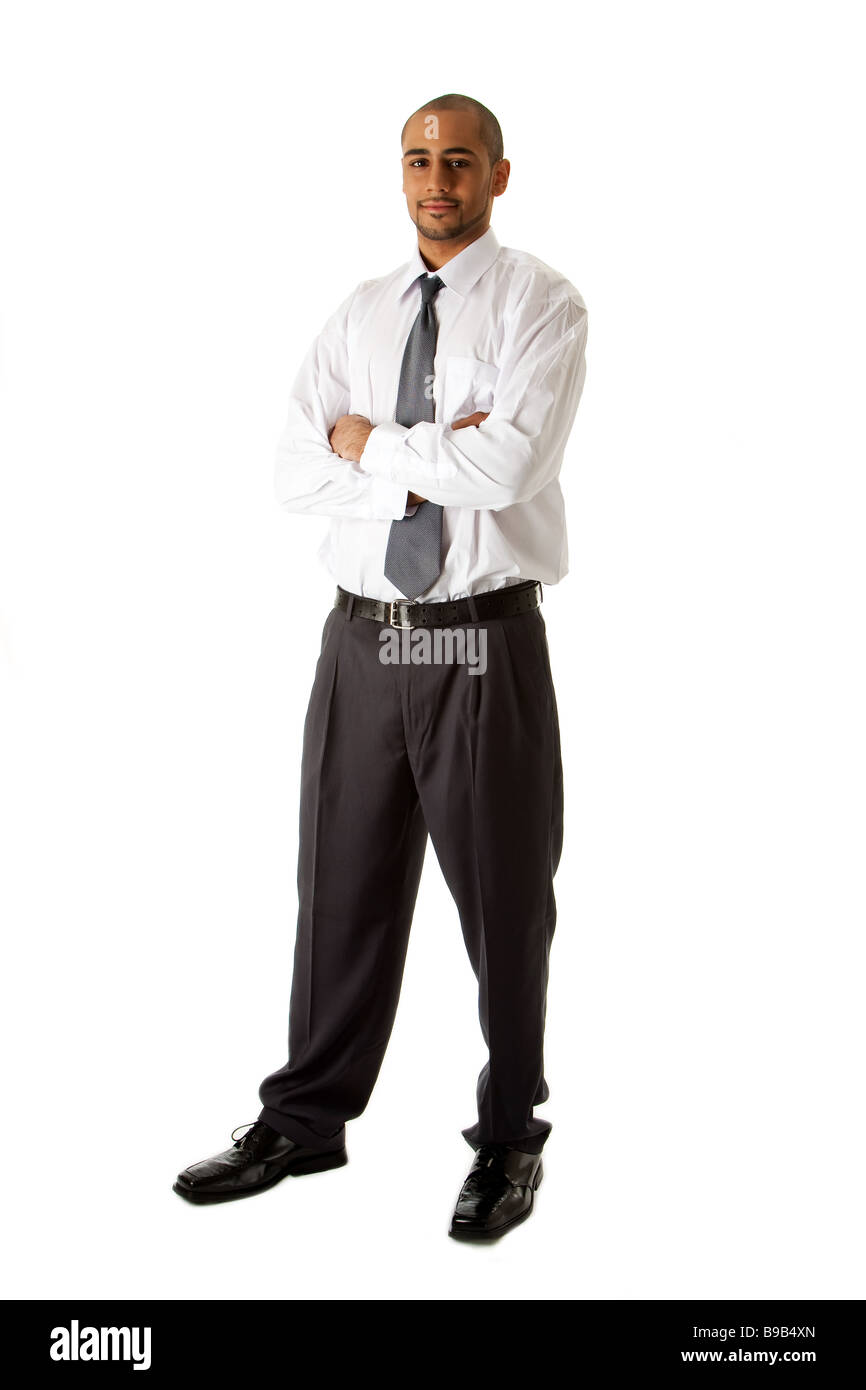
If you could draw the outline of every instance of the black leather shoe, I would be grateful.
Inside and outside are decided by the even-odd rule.
[[[342,1166],[348,1162],[345,1146],[327,1152],[303,1146],[283,1136],[262,1121],[256,1121],[230,1149],[192,1165],[180,1172],[172,1190],[193,1203],[214,1203],[250,1195],[268,1188],[287,1176],[313,1173]]]
[[[534,1193],[542,1182],[543,1171],[541,1154],[528,1153],[504,1144],[487,1143],[477,1148],[474,1162],[460,1192],[448,1234],[458,1239],[476,1241],[497,1239],[530,1216],[533,1209]]]

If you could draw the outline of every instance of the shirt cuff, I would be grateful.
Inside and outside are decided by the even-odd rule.
[[[402,519],[406,513],[406,506],[409,490],[405,483],[396,483],[383,476],[371,476],[369,495],[372,519]]]
[[[396,483],[398,458],[404,439],[409,432],[408,428],[395,422],[385,422],[374,427],[368,436],[360,461],[360,466],[369,473],[382,478],[386,478],[392,483]]]

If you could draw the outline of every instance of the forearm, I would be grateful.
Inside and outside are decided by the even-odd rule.
[[[422,422],[408,428],[390,420],[372,429],[359,456],[362,469],[443,506],[460,506],[478,510],[500,510],[531,498],[556,476],[574,420],[585,378],[586,314],[566,328],[559,324],[551,346],[538,356],[531,367],[512,362],[503,376],[492,411],[469,418],[481,422],[470,428],[455,428],[453,424]]]
[[[563,450],[573,423],[578,401],[574,397],[551,426],[532,428],[523,421],[517,423],[492,417],[480,426],[456,431],[449,426],[423,422],[408,429],[390,421],[374,429],[361,458],[361,465],[383,482],[408,488],[411,503],[413,493],[442,506],[458,506],[481,510],[500,510],[531,498],[556,476]],[[546,403],[535,401],[541,411]]]
[[[408,489],[404,484],[364,471],[359,464],[335,454],[331,450],[302,439],[284,436],[277,448],[274,476],[275,495],[280,507],[286,511],[316,515],[351,517],[362,519],[399,519],[406,513]]]

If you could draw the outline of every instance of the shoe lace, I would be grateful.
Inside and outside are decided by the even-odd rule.
[[[235,1147],[240,1149],[246,1146],[246,1141],[251,1138],[263,1122],[258,1120],[253,1122],[246,1122],[246,1133],[239,1139],[235,1141]],[[245,1128],[244,1124],[235,1127],[231,1133],[231,1137],[234,1141],[236,1130]]]
[[[476,1152],[476,1162],[464,1185],[464,1191],[481,1195],[491,1187],[497,1186],[501,1181],[505,1157],[509,1148],[507,1144],[493,1143],[481,1144]]]

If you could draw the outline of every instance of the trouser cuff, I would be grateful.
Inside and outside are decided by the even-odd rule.
[[[492,1137],[488,1134],[485,1136],[479,1123],[460,1132],[473,1150],[477,1150],[485,1143],[504,1143],[523,1152],[537,1154],[541,1152],[552,1129],[552,1125],[542,1121],[534,1121],[531,1133],[521,1136],[504,1138]]]
[[[341,1127],[334,1135],[326,1136],[317,1133],[297,1120],[265,1106],[257,1118],[285,1137],[303,1146],[322,1151],[340,1150],[345,1144],[345,1125]]]

